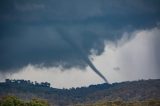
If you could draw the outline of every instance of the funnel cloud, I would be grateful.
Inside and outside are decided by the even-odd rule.
[[[103,79],[105,83],[108,83],[107,79],[104,77],[105,76],[101,74],[101,73],[95,66],[88,57],[84,50],[83,49],[83,48],[77,45],[76,42],[72,41],[74,40],[68,37],[70,36],[67,36],[67,34],[60,33],[60,34],[63,40],[64,39],[69,45],[70,43],[70,46],[74,48],[79,54],[80,52],[80,54],[82,58],[90,67],[95,73]],[[62,31],[61,29],[60,31]]]

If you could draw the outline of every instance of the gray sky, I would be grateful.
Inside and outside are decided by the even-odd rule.
[[[99,83],[104,83],[94,72],[98,70],[105,76],[110,83],[117,81],[135,80],[138,79],[159,78],[160,60],[160,51],[159,44],[160,40],[159,36],[160,8],[160,1],[158,0],[151,1],[141,0],[133,0],[135,1],[127,0],[73,0],[40,0],[36,1],[30,0],[13,0],[1,0],[0,7],[0,78],[2,82],[6,78],[24,79],[50,82],[54,87],[73,87]],[[100,73],[99,76],[103,77]]]
[[[122,38],[116,41],[116,43],[114,42],[110,42],[106,41],[105,45],[105,49],[101,56],[100,54],[100,56],[93,55],[89,57],[93,59],[93,62],[103,74],[107,77],[109,82],[111,83],[115,82],[128,81],[143,79],[160,79],[159,64],[156,58],[159,58],[159,54],[160,50],[159,46],[160,44],[160,38],[159,34],[160,32],[160,28],[156,27],[154,27],[154,28],[142,30],[137,30],[130,33],[126,32],[124,32]],[[53,87],[62,88],[69,88],[74,87],[87,86],[91,84],[94,84],[103,83],[103,79],[102,81],[88,66],[86,70],[74,68],[62,71],[61,68],[57,68],[53,67],[45,68],[47,67],[37,68],[38,67],[31,65],[29,65],[24,68],[20,69],[20,72],[9,75],[6,75],[7,78],[18,79],[23,79],[42,82],[40,81],[46,81],[50,82]],[[133,36],[130,39],[129,36]],[[1,79],[3,81],[5,77]],[[153,47],[158,47],[156,48]]]

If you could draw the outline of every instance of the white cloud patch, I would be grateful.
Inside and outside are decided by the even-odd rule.
[[[136,31],[132,33],[128,34],[128,35],[132,34],[132,37],[129,39],[126,32],[124,35],[120,40],[118,40],[116,44],[114,43],[106,43],[106,46],[105,51],[102,56],[96,57],[95,58],[95,62],[93,63],[97,64],[100,69],[101,70],[105,70],[105,72],[104,72],[110,82],[121,81],[132,80],[143,79],[156,78],[160,78],[159,66],[160,64],[157,60],[160,56],[159,55],[160,48],[157,46],[155,45],[159,45],[160,39],[160,35],[159,37],[160,31],[160,29],[158,28],[154,28],[149,30],[144,30]],[[156,46],[157,48],[154,47]]]
[[[160,51],[160,28],[152,28],[154,29],[149,29],[136,31],[131,33],[124,33],[124,36],[119,40],[115,43],[111,42],[106,42],[105,51],[101,56],[93,56],[90,58],[93,58],[93,62],[97,67],[106,77],[110,83],[123,81],[132,80],[156,78],[160,78],[160,55],[159,57]],[[54,67],[46,68],[42,67],[40,68],[30,65],[27,66],[17,73],[8,76],[8,78],[17,79],[24,79],[41,82],[41,81],[45,81],[50,82],[53,87],[64,88],[69,88],[73,87],[86,86],[92,84],[102,83],[103,82],[88,66],[85,71],[81,71],[80,69],[73,68],[67,71],[63,71],[62,72],[60,68],[52,68]],[[132,35],[129,39],[128,35]]]

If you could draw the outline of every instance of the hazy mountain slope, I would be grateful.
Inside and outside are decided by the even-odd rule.
[[[93,101],[98,99],[115,100],[123,100],[128,101],[143,100],[152,99],[152,98],[156,99],[160,99],[160,80],[150,80],[144,81],[146,80],[142,80],[140,81],[126,82],[114,84],[112,85],[114,86],[108,89],[103,90],[95,92],[95,93],[89,95],[88,98],[90,98],[90,100],[94,100]]]
[[[0,95],[1,97],[7,95],[15,95],[23,99],[40,98],[46,99],[47,100],[52,104],[56,104],[59,106],[64,106],[72,104],[83,103],[92,103],[96,101],[103,100],[122,100],[129,101],[155,99],[160,99],[160,79],[156,79],[154,80],[143,80],[128,82],[117,83],[111,84],[106,84],[92,85],[88,87],[75,88],[69,89],[61,89],[51,88],[49,83],[40,83],[42,84],[34,83],[29,81],[21,80],[9,80],[3,83],[0,83]]]

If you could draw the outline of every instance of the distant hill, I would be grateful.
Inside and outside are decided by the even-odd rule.
[[[8,95],[14,95],[22,99],[27,100],[34,98],[40,98],[45,99],[51,104],[55,106],[64,106],[76,104],[81,103],[93,103],[96,101],[103,100],[107,101],[111,100],[112,101],[116,100],[131,101],[140,101],[152,99],[156,99],[160,100],[160,79],[148,80],[143,80],[128,82],[130,81],[120,83],[106,84],[90,85],[89,87],[85,87],[68,89],[58,89],[50,87],[50,84],[46,82],[40,83],[23,80],[12,80],[6,79],[6,81],[0,83],[0,97],[2,97]]]

